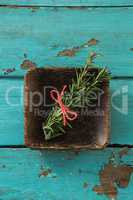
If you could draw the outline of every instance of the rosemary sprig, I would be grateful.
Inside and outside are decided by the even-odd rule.
[[[78,72],[75,68],[76,72],[76,79],[74,80],[73,78],[72,83],[68,88],[68,92],[67,90],[62,98],[63,103],[68,107],[71,109],[81,106],[83,95],[87,94],[87,100],[85,101],[83,106],[87,105],[90,100],[89,98],[93,92],[97,91],[99,89],[99,85],[103,80],[104,79],[108,79],[110,78],[106,68],[101,69],[97,75],[92,73],[88,72],[88,68],[93,66],[93,62],[92,55],[88,57],[87,62],[84,68],[81,68]],[[61,109],[56,102],[55,105],[50,112],[48,117],[46,121],[43,124],[43,128],[46,141],[47,140],[49,140],[65,133],[63,122],[62,113]],[[72,127],[70,123],[66,124],[71,128]]]

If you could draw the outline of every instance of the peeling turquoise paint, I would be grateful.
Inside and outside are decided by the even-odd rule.
[[[94,61],[101,66],[107,66],[113,76],[118,78],[111,81],[111,94],[112,100],[115,105],[111,109],[111,129],[110,144],[129,145],[133,146],[133,128],[132,124],[133,114],[132,102],[133,96],[133,50],[133,28],[132,24],[133,14],[133,0],[82,0],[72,0],[68,1],[64,0],[30,0],[22,0],[18,1],[14,0],[1,0],[0,3],[0,200],[103,200],[107,200],[105,196],[98,195],[93,191],[93,187],[99,184],[99,171],[107,162],[112,152],[118,152],[120,149],[116,147],[98,151],[83,151],[76,153],[72,151],[47,151],[31,150],[27,148],[21,148],[24,144],[23,100],[23,80],[26,70],[21,69],[21,64],[26,60],[36,63],[38,67],[44,67],[49,66],[60,67],[83,66],[88,53],[93,51],[102,54]],[[61,52],[66,49],[70,50],[74,47],[79,47],[94,38],[99,41],[96,45],[85,46],[75,53],[72,57],[68,56],[57,56]],[[124,200],[122,199],[132,200],[132,193],[133,179],[131,178],[128,187],[123,189],[119,189],[117,200]],[[128,114],[123,114],[118,111],[122,105],[122,87],[128,87],[127,98],[127,102]],[[122,161],[128,165],[133,165],[133,158],[132,160],[133,150],[132,149],[124,156]],[[47,174],[43,171],[48,169],[52,170]],[[118,90],[119,95],[112,95]],[[86,188],[84,186],[85,182],[88,184]],[[15,144],[17,149],[13,148]]]

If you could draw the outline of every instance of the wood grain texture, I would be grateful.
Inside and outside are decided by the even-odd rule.
[[[0,79],[0,80],[2,87],[1,86],[0,102],[1,106],[0,107],[0,145],[23,145],[24,143],[23,113],[23,80],[21,79]],[[111,83],[111,93],[113,105],[111,108],[111,130],[110,143],[113,144],[133,144],[133,139],[132,135],[133,131],[132,121],[133,117],[133,105],[132,101],[133,97],[133,90],[132,92],[133,85],[133,81],[132,79],[128,79],[126,80],[112,80]],[[8,93],[8,97],[6,100],[6,94]],[[14,105],[10,107],[10,103]],[[9,93],[7,92],[9,89]]]
[[[77,66],[84,65],[88,52],[94,51],[103,55],[104,56],[97,57],[96,62],[98,64],[108,66],[113,76],[133,76],[133,50],[132,52],[133,44],[132,34],[133,32],[132,20],[133,16],[133,8],[129,7],[113,8],[93,8],[73,9],[61,7],[60,8],[54,7],[20,7],[18,8],[0,7],[0,48],[0,75],[5,76],[2,69],[9,68],[15,68],[16,70],[7,75],[14,76],[22,75],[26,72],[20,68],[20,66],[24,60],[28,59],[36,63],[40,68],[47,65],[58,66]],[[74,56],[62,56],[61,52],[64,50],[72,50],[82,46],[82,48],[76,52]],[[84,45],[87,41],[91,41],[93,39],[100,41],[95,44]]]
[[[0,139],[0,145],[4,145],[3,144],[7,145],[18,144],[22,144],[23,142],[23,97],[23,84],[22,80],[6,79],[0,79]]]
[[[112,94],[111,101],[111,143],[125,144],[133,144],[133,139],[132,135],[133,131],[132,121],[133,117],[133,94],[132,90],[133,86],[133,80],[129,79],[131,80],[126,79],[128,80],[123,80],[111,81],[111,96]]]
[[[13,199],[18,200],[59,200],[87,200],[85,199],[107,200],[106,196],[99,196],[92,190],[95,185],[99,184],[99,172],[103,167],[103,165],[107,163],[109,158],[113,152],[117,153],[121,149],[108,149],[101,151],[82,151],[76,154],[75,152],[69,151],[64,152],[58,151],[41,151],[25,149],[0,149],[0,198],[3,200],[9,200]],[[128,188],[120,189],[118,195],[118,200],[122,200],[126,197],[127,200],[132,200],[132,189],[133,179],[131,178]],[[130,150],[128,154],[123,157],[122,161],[129,165],[133,165],[132,158],[133,154],[133,150]],[[84,189],[84,183],[88,183],[88,187]],[[45,171],[49,169],[49,173],[47,175]]]
[[[69,151],[65,152],[53,151],[40,151],[20,148],[16,149],[12,148],[1,148],[5,145],[24,145],[23,99],[23,79],[17,79],[18,76],[23,77],[26,70],[22,70],[20,66],[24,61],[29,60],[36,63],[40,67],[49,65],[56,66],[78,66],[83,65],[88,53],[93,51],[104,55],[97,58],[95,62],[101,65],[107,65],[113,76],[133,77],[133,28],[132,24],[133,14],[133,0],[127,0],[49,0],[0,0],[0,200],[84,200],[107,200],[106,196],[99,196],[93,190],[94,186],[99,184],[99,171],[104,167],[112,153],[121,151],[119,148],[110,148],[100,151],[87,151],[75,152]],[[111,101],[113,105],[111,108],[111,129],[110,144],[122,144],[133,145],[133,139],[132,135],[133,131],[132,121],[133,117],[133,105],[132,101],[133,97],[133,79],[111,80]],[[118,195],[117,200],[132,200],[132,192],[133,178],[131,178],[128,187],[118,189]],[[133,165],[133,148],[121,160],[128,165]],[[2,78],[6,76],[11,78]],[[89,41],[87,46],[86,41]]]
[[[133,4],[132,0],[101,0],[74,0],[76,1],[71,0],[67,1],[67,0],[38,0],[31,0],[33,1],[25,0],[19,0],[21,1],[13,0],[1,0],[0,3],[2,5],[16,5],[33,6],[31,5],[38,6],[126,6],[133,5]]]

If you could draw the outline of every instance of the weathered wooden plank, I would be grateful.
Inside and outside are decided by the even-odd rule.
[[[96,194],[93,190],[94,186],[99,184],[99,172],[105,164],[107,164],[113,151],[116,155],[121,149],[108,149],[100,151],[82,151],[77,153],[70,151],[63,152],[59,151],[41,151],[25,149],[0,149],[0,198],[6,200],[12,199],[27,200],[68,200],[84,200],[88,199],[107,200],[108,198],[104,196],[100,196]],[[118,190],[117,200],[121,200],[126,198],[128,200],[132,200],[133,189],[132,188],[133,180],[131,177],[128,187],[119,189]],[[133,154],[133,150],[130,150],[121,160],[127,165],[133,165],[133,160],[132,158]]]
[[[4,76],[4,69],[12,68],[10,70],[17,69],[13,72],[8,71],[8,75],[16,76],[24,74],[24,71],[20,67],[24,60],[28,59],[40,66],[52,65],[55,66],[77,66],[84,64],[88,53],[94,51],[103,55],[103,56],[97,58],[95,63],[100,63],[100,65],[107,65],[113,76],[133,76],[133,66],[132,68],[133,53],[132,49],[133,45],[132,35],[133,31],[132,21],[133,15],[133,8],[129,7],[115,8],[89,8],[73,9],[61,7],[60,8],[54,7],[29,8],[25,7],[18,8],[0,7],[0,56],[0,75]],[[67,49],[70,51],[61,52]],[[86,41],[89,41],[87,46]],[[66,54],[69,56],[62,56]]]
[[[15,106],[16,103],[18,105],[20,98],[14,97],[16,98],[10,97],[10,101],[14,106],[11,106],[5,103],[5,99],[1,98],[0,99],[1,106],[0,111],[0,145],[9,145],[16,144],[18,145],[24,143],[23,140],[24,140],[23,137],[24,137],[23,134],[24,130],[23,125],[24,127],[23,120],[23,109],[22,105],[20,106]]]
[[[132,90],[133,86],[133,80],[118,80],[116,81],[112,80],[111,83],[111,126],[111,143],[120,144],[133,144],[132,132],[133,132],[132,120],[133,116],[133,103],[132,98],[133,100],[133,94]]]
[[[0,79],[0,139],[0,145],[4,145],[21,144],[23,143],[23,118],[23,81],[18,79]]]
[[[101,0],[74,0],[76,1],[71,0],[67,1],[68,0],[39,0],[41,1],[35,0],[30,1],[28,0],[23,0],[19,1],[15,0],[1,0],[0,3],[2,5],[16,5],[33,6],[31,5],[38,6],[124,6],[122,5],[126,6],[133,5],[133,4],[132,0]]]
[[[23,81],[21,78],[20,80],[16,79],[16,80],[12,79],[8,80],[9,79],[0,79],[1,90],[0,99],[0,136],[1,140],[0,141],[0,145],[11,145],[9,144],[15,145],[24,144],[23,134],[24,130],[23,125],[24,125],[23,118]],[[132,79],[128,79],[126,80],[112,80],[111,83],[111,93],[112,98],[111,117],[111,134],[110,143],[113,144],[132,144],[133,146],[133,139],[132,135],[133,131],[132,121],[133,117],[133,105],[132,101],[133,97],[133,81]]]

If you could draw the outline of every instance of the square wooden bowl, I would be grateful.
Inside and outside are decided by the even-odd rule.
[[[84,111],[76,120],[72,122],[72,128],[66,128],[66,133],[59,137],[58,137],[46,142],[43,131],[42,124],[46,119],[51,108],[51,104],[53,102],[50,96],[48,87],[56,87],[60,92],[63,86],[65,85],[71,84],[72,79],[76,77],[76,73],[74,68],[35,68],[37,69],[30,70],[25,77],[25,85],[24,90],[25,106],[24,110],[25,110],[24,118],[25,124],[25,142],[26,146],[33,148],[66,149],[72,149],[70,148],[79,149],[99,149],[104,147],[108,144],[109,132],[109,80],[104,79],[100,85],[100,91],[103,91],[97,96],[100,96],[100,104],[98,99],[98,97],[96,101],[95,106],[91,107],[90,106],[86,107]],[[99,70],[98,68],[90,68],[87,72],[98,74]]]

